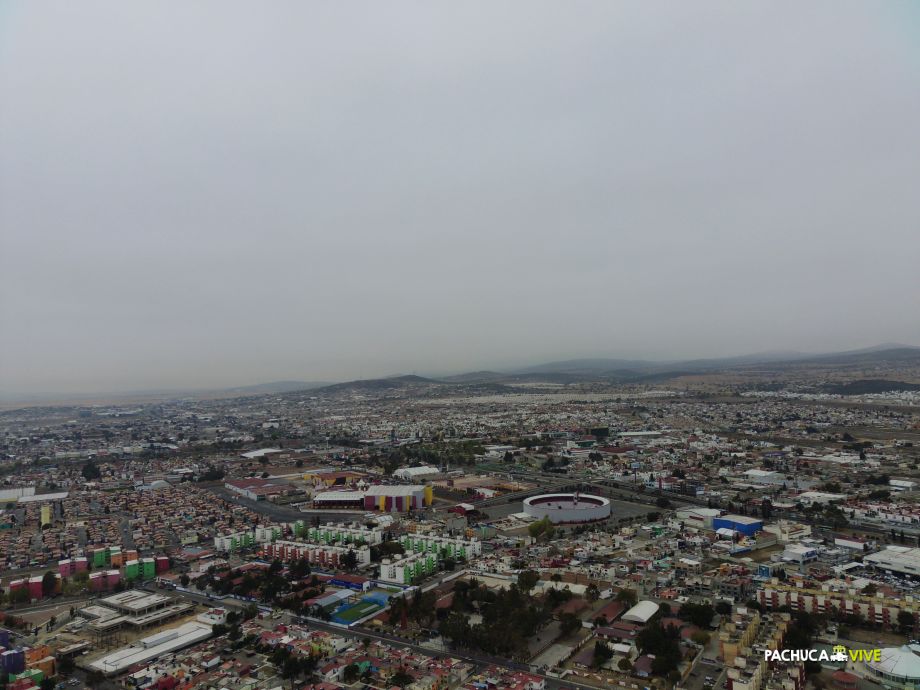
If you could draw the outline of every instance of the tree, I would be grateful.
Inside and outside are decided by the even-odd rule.
[[[764,613],[764,607],[755,599],[751,599],[745,602],[745,607],[758,611],[760,613]]]
[[[637,602],[637,596],[635,590],[623,588],[618,592],[615,598],[618,601],[622,602],[629,607],[634,606]]]
[[[345,554],[342,557],[341,563],[344,568],[349,571],[353,571],[357,567],[358,563],[358,559],[356,554],[353,550],[349,549],[349,551]]]
[[[600,668],[613,657],[613,652],[605,642],[601,640],[597,640],[594,647],[592,665],[596,668]]]
[[[713,607],[707,604],[695,604],[688,602],[682,605],[678,614],[681,618],[688,621],[701,628],[709,627],[715,614]]]
[[[284,660],[281,671],[282,678],[289,679],[291,683],[292,690],[294,687],[294,679],[300,674],[301,668],[298,658],[294,656],[290,656]]]
[[[343,680],[347,685],[357,680],[360,675],[360,669],[357,664],[353,663],[349,663],[343,670]]]
[[[47,571],[42,578],[42,594],[46,597],[54,593],[56,589],[57,579],[53,571]]]
[[[528,532],[531,537],[535,539],[539,537],[545,530],[546,526],[546,522],[544,517],[544,519],[531,523],[528,527]]]
[[[913,631],[915,626],[915,619],[913,614],[905,609],[898,612],[897,621],[900,632],[906,635]]]
[[[206,471],[201,474],[198,478],[198,481],[217,481],[223,479],[225,475],[225,473],[223,469],[215,467],[212,465],[208,465]]]
[[[659,676],[665,677],[676,669],[681,659],[681,653],[677,639],[679,632],[671,626],[666,631],[658,621],[653,621],[636,636],[636,643],[643,653],[654,655],[652,663],[652,673]]]
[[[310,562],[303,558],[302,558],[295,561],[290,565],[289,570],[290,575],[293,579],[297,580],[305,578],[311,574]]]
[[[405,667],[400,667],[391,677],[389,682],[393,685],[396,685],[402,688],[411,683],[415,680],[413,676],[406,672]]]
[[[83,467],[81,471],[82,476],[88,481],[96,480],[101,478],[101,472],[93,460],[89,460]]]
[[[537,584],[540,578],[538,573],[533,570],[525,570],[518,573],[517,581],[519,588],[524,592],[530,592]]]
[[[560,615],[560,632],[563,637],[567,637],[582,627],[580,618],[573,613],[567,612]]]
[[[586,589],[586,595],[589,601],[594,602],[599,598],[600,594],[599,589],[595,583],[590,583]]]
[[[454,643],[460,646],[465,647],[469,646],[472,641],[472,631],[468,617],[456,611],[451,613],[445,621],[440,625],[439,629],[442,635]]]
[[[710,636],[706,631],[698,630],[691,635],[691,640],[695,643],[701,646],[705,646],[710,641]]]

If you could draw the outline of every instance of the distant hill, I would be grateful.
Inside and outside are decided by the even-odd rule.
[[[563,373],[577,375],[597,375],[619,370],[635,371],[647,368],[658,363],[642,360],[612,359],[598,358],[596,359],[576,359],[556,361],[514,370],[511,374],[538,374],[551,372],[559,374]]]
[[[285,381],[273,382],[219,389],[169,389],[103,392],[75,394],[55,393],[20,394],[0,392],[0,404],[14,407],[28,405],[33,406],[63,405],[70,406],[96,404],[108,404],[145,403],[182,398],[215,399],[277,394],[310,390],[330,384],[326,382]]]
[[[564,373],[582,376],[626,378],[637,373],[660,374],[670,371],[679,371],[685,374],[697,372],[719,370],[735,366],[768,362],[789,361],[806,356],[800,353],[785,352],[783,353],[765,353],[721,358],[684,360],[663,360],[593,359],[577,359],[552,362],[516,370],[516,373],[538,374],[543,373]]]
[[[442,381],[453,383],[475,383],[492,382],[507,379],[509,375],[504,373],[486,370],[466,373],[462,374],[442,377]]]
[[[223,389],[215,392],[231,395],[254,395],[291,392],[303,390],[309,390],[319,388],[330,385],[330,382],[281,381],[264,383]]]
[[[863,379],[841,384],[835,384],[824,386],[823,390],[828,393],[843,395],[860,395],[889,392],[912,391],[920,391],[920,384],[878,379]]]
[[[318,394],[329,394],[350,391],[377,392],[407,388],[427,387],[447,385],[445,382],[415,375],[401,375],[391,377],[375,379],[364,379],[345,382],[324,386],[314,390]]]
[[[468,375],[451,376],[437,379],[414,375],[395,376],[376,379],[365,379],[339,383],[312,390],[311,393],[319,396],[347,394],[396,394],[426,396],[465,395],[477,395],[511,393],[515,390],[507,385],[513,377],[497,372],[473,372]]]
[[[76,394],[18,394],[0,391],[0,404],[9,409],[24,405],[134,403],[181,398],[207,399],[287,394],[309,391],[317,395],[331,395],[344,392],[402,392],[422,395],[479,394],[520,392],[522,383],[536,390],[541,383],[549,386],[596,382],[613,384],[652,383],[690,375],[730,371],[749,372],[753,369],[779,373],[812,367],[822,367],[857,370],[874,366],[920,366],[920,347],[893,343],[887,343],[867,348],[831,353],[770,352],[722,358],[662,361],[618,358],[591,358],[562,360],[513,369],[507,372],[484,370],[435,378],[413,375],[402,375],[335,383],[312,381],[286,380],[220,389],[150,390],[110,393]],[[827,392],[849,395],[898,390],[918,390],[918,384],[882,379],[863,379],[836,385]]]
[[[721,358],[664,361],[592,358],[557,361],[514,370],[511,375],[566,374],[575,377],[583,377],[627,379],[638,374],[659,376],[671,372],[676,376],[694,373],[711,372],[761,365],[777,367],[813,364],[829,364],[833,365],[862,364],[873,362],[920,362],[920,347],[900,345],[881,345],[863,349],[836,353],[808,354],[797,352],[772,352]]]
[[[880,363],[891,362],[895,363],[920,362],[920,347],[906,346],[900,346],[892,348],[880,349],[871,348],[867,349],[815,355],[799,360],[808,363],[823,363],[836,365],[845,364],[862,364],[876,362]]]
[[[513,392],[515,385],[528,384],[534,386],[602,382],[614,384],[653,383],[690,375],[756,368],[767,368],[771,370],[810,366],[832,366],[865,365],[875,362],[910,363],[916,360],[920,365],[920,347],[896,345],[892,347],[881,346],[845,352],[809,355],[798,352],[770,352],[732,357],[675,361],[665,361],[601,358],[561,360],[503,372],[484,370],[433,378],[414,375],[404,375],[351,381],[328,385],[313,389],[317,395],[332,395],[345,392],[360,393],[410,392],[425,395]]]

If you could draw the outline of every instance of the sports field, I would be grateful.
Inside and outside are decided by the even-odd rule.
[[[336,611],[332,616],[332,620],[342,623],[350,624],[382,609],[380,605],[374,602],[360,601],[358,603],[344,607]]]

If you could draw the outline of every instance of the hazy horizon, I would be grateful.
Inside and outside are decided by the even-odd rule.
[[[339,381],[408,373],[433,374],[519,367],[572,358],[679,360],[792,350],[814,353],[852,350],[888,342],[920,345],[920,8],[913,4],[701,2],[688,5],[591,2],[568,4],[533,2],[341,6],[300,2],[153,4],[5,2],[0,18],[0,395],[72,394],[229,388],[282,380]]]
[[[771,356],[794,359],[799,355],[805,358],[817,355],[846,353],[852,351],[905,348],[920,349],[920,345],[905,343],[880,343],[852,350],[820,352],[806,352],[796,350],[730,354],[722,356],[656,359],[644,360],[640,357],[622,357],[610,355],[603,355],[580,357],[562,357],[530,362],[526,361],[502,366],[473,368],[469,367],[450,370],[414,370],[396,371],[323,380],[300,377],[290,377],[258,381],[225,381],[216,385],[154,388],[127,388],[106,390],[52,391],[0,391],[0,403],[77,399],[110,396],[121,397],[209,393],[218,393],[281,383],[302,383],[310,385],[330,385],[352,381],[383,379],[414,375],[435,379],[479,372],[491,372],[503,374],[513,374],[533,368],[558,363],[598,360],[634,360],[663,365],[711,359],[715,360],[762,356],[768,360]]]

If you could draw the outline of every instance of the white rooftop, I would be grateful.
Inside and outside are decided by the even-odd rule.
[[[395,471],[394,474],[401,477],[408,477],[425,475],[430,474],[436,474],[440,473],[440,469],[430,466],[420,466],[418,467],[409,467],[401,468]]]
[[[645,600],[639,602],[622,615],[621,619],[628,621],[642,623],[646,623],[659,611],[659,605],[652,601]]]
[[[68,497],[69,492],[60,492],[56,493],[49,493],[18,497],[17,501],[19,503],[42,502],[62,500]]]
[[[164,631],[137,641],[134,645],[123,648],[93,661],[89,666],[108,675],[117,674],[135,664],[148,662],[160,656],[191,645],[207,638],[212,634],[212,626],[196,622],[190,622],[169,631]]]
[[[316,501],[359,501],[365,496],[365,492],[361,491],[326,491],[314,495],[313,500]]]
[[[885,648],[881,650],[881,660],[877,662],[868,662],[869,667],[873,670],[901,678],[920,680],[920,645],[905,645],[897,648]]]
[[[913,548],[898,546],[889,546],[881,551],[864,557],[864,562],[881,568],[894,571],[920,575],[920,548]]]
[[[423,485],[375,485],[368,488],[366,494],[370,496],[409,496],[425,490]]]
[[[119,608],[131,611],[141,611],[160,604],[165,604],[171,601],[170,597],[156,593],[152,593],[136,590],[129,590],[101,599],[100,602],[104,605],[115,608]]]
[[[282,452],[281,449],[275,448],[264,448],[246,452],[241,454],[241,457],[248,459],[255,459],[266,455],[280,453]]]

